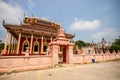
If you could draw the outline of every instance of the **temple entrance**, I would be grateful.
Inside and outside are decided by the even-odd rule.
[[[59,63],[66,63],[66,46],[64,46],[60,45],[59,47],[58,60]]]
[[[68,40],[70,39],[67,39],[64,33],[64,30],[62,29],[61,28],[58,32],[57,38],[52,42],[49,44],[49,50],[51,51],[48,51],[52,53],[52,62],[53,60],[52,64],[53,66],[57,64],[61,63],[65,64],[63,63],[68,64],[73,64],[73,49],[74,43],[72,43]]]

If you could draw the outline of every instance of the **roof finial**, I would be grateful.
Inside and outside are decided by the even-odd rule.
[[[3,18],[3,26],[5,24],[5,20]]]
[[[32,14],[32,18],[35,18],[34,15],[35,14]]]
[[[92,39],[92,44],[94,44],[94,41]]]
[[[22,24],[22,21],[20,21],[20,24]]]
[[[104,40],[104,37],[102,37],[102,40]]]
[[[28,17],[25,12],[24,13],[24,17]]]
[[[57,24],[60,25],[60,23]]]

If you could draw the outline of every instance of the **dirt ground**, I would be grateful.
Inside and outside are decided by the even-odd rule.
[[[107,62],[95,63],[90,64],[76,65],[67,65],[67,67],[63,67],[50,69],[42,70],[28,71],[16,73],[12,73],[8,74],[0,75],[0,80],[120,80],[120,60],[118,61]]]

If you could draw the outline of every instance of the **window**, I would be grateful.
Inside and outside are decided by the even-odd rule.
[[[34,52],[38,52],[38,44],[35,44],[34,47]]]
[[[39,53],[39,42],[37,41],[35,42],[34,43],[34,53]]]
[[[46,52],[47,51],[47,47],[48,47],[47,43],[44,43],[43,48],[43,52]]]
[[[26,39],[23,43],[23,47],[22,51],[25,52],[27,47],[29,47],[29,41],[27,40]]]

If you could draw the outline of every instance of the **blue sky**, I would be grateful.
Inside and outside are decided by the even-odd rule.
[[[75,33],[75,37],[74,40],[82,40],[86,42],[91,42],[92,40],[95,42],[100,42],[103,36],[107,41],[111,41],[119,36],[120,36],[120,0],[1,0],[0,3],[0,39],[2,39],[4,41],[6,35],[6,31],[2,26],[2,21],[4,18],[7,23],[19,24],[21,20],[22,21],[24,17],[24,13],[26,13],[30,18],[32,15],[32,13],[35,17],[42,18],[52,21],[55,21],[56,23],[60,23],[63,29],[67,32],[73,34]]]

